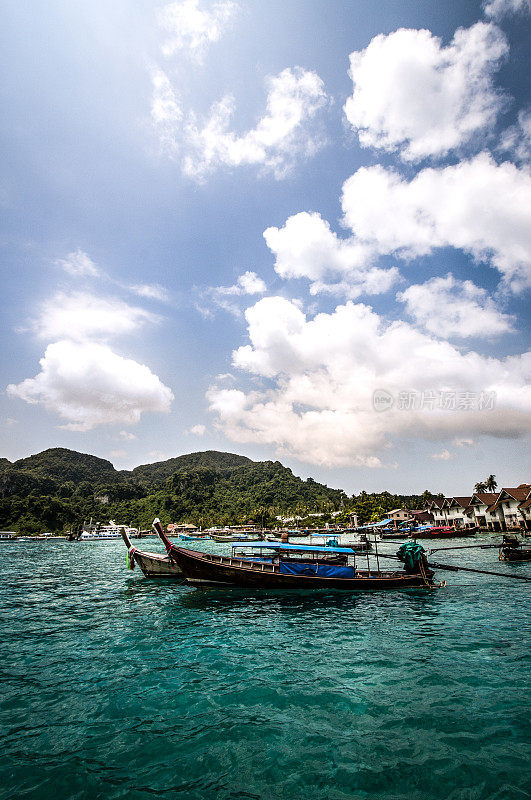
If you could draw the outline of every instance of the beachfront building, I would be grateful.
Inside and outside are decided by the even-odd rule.
[[[498,496],[495,491],[490,493],[473,493],[468,507],[465,511],[472,525],[482,528],[488,528],[493,529],[494,523],[497,522],[497,516],[490,511]]]
[[[411,512],[408,510],[402,508],[398,508],[385,513],[386,518],[390,519],[398,524],[402,522],[411,518]]]
[[[491,513],[496,516],[499,527],[494,529],[504,530],[511,528],[522,527],[526,529],[531,529],[528,502],[531,498],[531,485],[523,484],[518,487],[512,488],[503,488],[498,494],[498,496],[491,508]]]
[[[436,497],[429,500],[425,503],[425,510],[432,514],[434,525],[438,526],[447,524],[447,519],[444,507],[444,505],[446,498],[440,497]]]
[[[490,493],[476,493],[471,496],[461,496],[441,498],[432,498],[425,503],[425,510],[433,515],[434,525],[447,525],[457,527],[472,527],[477,526],[495,531],[504,531],[509,529],[522,528],[531,531],[531,484],[522,484],[515,488],[503,488],[500,492]]]

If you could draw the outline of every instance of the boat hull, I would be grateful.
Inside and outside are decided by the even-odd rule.
[[[467,529],[453,529],[448,531],[444,530],[436,531],[416,531],[411,533],[409,538],[414,539],[434,539],[463,538],[473,536],[478,532],[478,528],[471,528]]]
[[[184,580],[184,577],[180,568],[174,560],[170,560],[169,556],[156,553],[151,553],[134,549],[130,555],[146,577],[166,578]]]
[[[516,562],[531,561],[531,549],[507,548],[501,548],[499,555],[499,561],[505,561]]]
[[[205,554],[181,548],[173,548],[172,553],[180,567],[188,583],[197,586],[228,586],[245,588],[288,589],[339,589],[351,591],[358,591],[423,587],[428,584],[420,574],[410,575],[406,573],[369,573],[361,570],[355,578],[339,578],[316,576],[284,574],[280,572],[278,565],[266,562],[258,563],[242,559]]]

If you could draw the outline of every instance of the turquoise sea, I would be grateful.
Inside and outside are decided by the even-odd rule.
[[[21,543],[1,545],[0,576],[0,798],[36,800],[186,798],[201,800],[351,799],[404,800],[505,800],[529,797],[529,583],[466,573],[438,573],[449,585],[440,591],[409,591],[368,594],[247,592],[227,589],[202,590],[144,579],[139,569],[125,571],[126,550],[121,541],[95,543]],[[531,574],[531,565],[499,564],[496,549],[434,555],[438,560],[521,574]],[[153,539],[144,549],[160,549]]]

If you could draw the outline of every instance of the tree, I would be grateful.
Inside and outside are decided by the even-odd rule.
[[[474,487],[474,491],[477,493],[485,493],[487,488],[485,482],[477,482]]]
[[[485,486],[488,492],[494,492],[497,488],[498,485],[496,480],[496,476],[492,474],[490,475],[489,475],[485,483]]]

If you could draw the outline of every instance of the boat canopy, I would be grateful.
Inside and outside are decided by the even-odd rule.
[[[303,545],[284,543],[252,542],[254,543],[241,542],[231,544],[233,549],[242,548],[272,549],[282,551],[300,551],[304,552],[341,553],[352,554],[355,552],[352,548],[331,546]]]
[[[371,529],[376,527],[385,526],[394,521],[390,518],[386,519],[385,519],[378,522],[367,524],[363,526],[358,526],[358,529]]]

